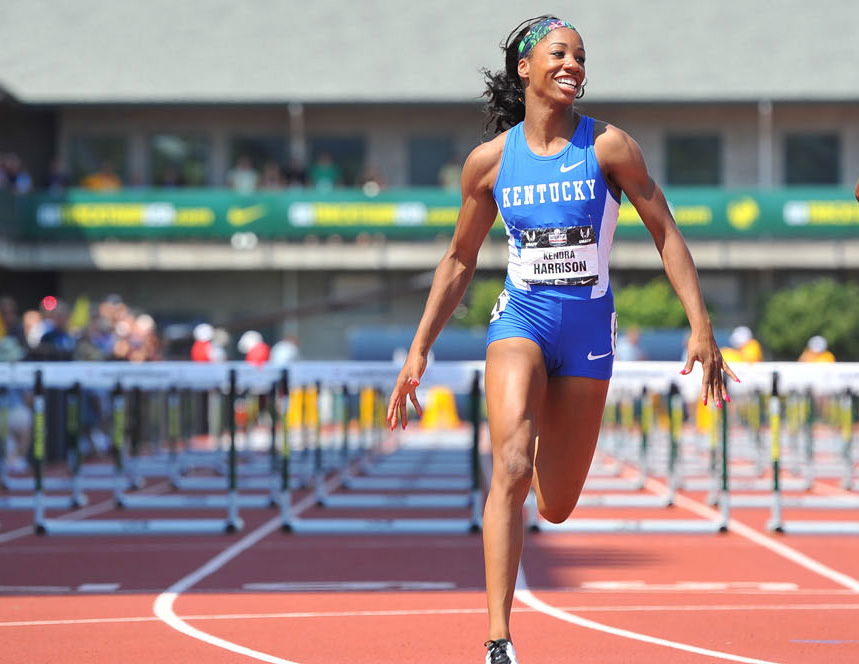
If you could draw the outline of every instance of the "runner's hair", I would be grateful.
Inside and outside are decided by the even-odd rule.
[[[484,129],[486,134],[491,131],[497,134],[521,122],[525,118],[524,87],[518,73],[519,45],[532,26],[545,20],[558,18],[552,15],[543,15],[526,20],[518,25],[499,46],[505,55],[505,69],[494,72],[486,68],[482,69],[486,84],[486,89],[482,95],[487,98],[485,105],[486,124]],[[577,96],[581,97],[584,92],[584,85]]]

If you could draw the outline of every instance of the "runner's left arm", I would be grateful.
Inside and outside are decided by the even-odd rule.
[[[686,365],[681,373],[688,374],[697,360],[703,365],[703,376],[701,396],[705,405],[711,395],[719,408],[728,397],[727,390],[722,379],[722,370],[739,383],[737,377],[722,357],[714,337],[711,323],[700,288],[697,270],[687,245],[673,218],[662,190],[649,175],[641,150],[635,141],[624,132],[610,125],[602,137],[606,147],[600,152],[607,156],[603,163],[609,177],[626,195],[637,211],[651,235],[660,254],[666,274],[683,306],[691,327]]]

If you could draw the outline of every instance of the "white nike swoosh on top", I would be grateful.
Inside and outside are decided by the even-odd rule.
[[[609,355],[611,355],[611,351],[604,354],[598,355],[594,355],[589,351],[587,358],[587,359],[592,361],[606,357]]]
[[[564,173],[568,172],[574,169],[580,165],[584,163],[585,159],[580,161],[570,166],[566,166],[562,164],[560,167],[560,172]]]

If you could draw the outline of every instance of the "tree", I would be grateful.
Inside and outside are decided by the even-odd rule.
[[[658,277],[643,285],[630,285],[615,291],[615,306],[619,326],[623,328],[634,326],[642,328],[680,328],[688,326],[686,314],[679,300],[667,279],[663,277]]]
[[[840,283],[832,279],[825,278],[793,288],[781,289],[773,294],[766,303],[758,330],[758,336],[765,345],[770,348],[777,359],[796,359],[804,348],[809,338],[815,335],[822,335],[827,341],[830,349],[838,360],[859,360],[859,285],[855,282]]]
[[[466,313],[462,316],[455,316],[455,320],[463,325],[474,327],[481,326],[488,326],[491,313],[499,295],[504,288],[504,279],[496,278],[472,282],[468,292],[468,303]]]

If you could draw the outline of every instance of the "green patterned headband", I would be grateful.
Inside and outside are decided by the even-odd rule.
[[[519,59],[525,58],[530,52],[536,44],[552,31],[561,28],[567,28],[575,30],[574,26],[568,22],[557,18],[546,19],[532,26],[523,38],[518,47],[518,53]]]

